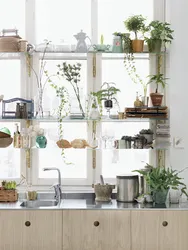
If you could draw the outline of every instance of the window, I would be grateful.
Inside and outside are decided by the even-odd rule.
[[[97,70],[96,77],[93,77],[93,53],[72,53],[77,43],[75,35],[82,30],[87,34],[86,42],[90,48],[92,44],[100,43],[100,35],[104,35],[104,44],[112,44],[113,32],[126,32],[123,21],[129,16],[135,14],[142,14],[149,21],[153,19],[154,0],[147,0],[143,1],[137,0],[93,0],[17,0],[0,1],[3,10],[0,19],[0,29],[7,28],[17,28],[21,37],[27,39],[28,35],[38,50],[46,39],[51,40],[50,50],[45,56],[46,65],[45,69],[52,75],[57,71],[57,65],[65,61],[72,64],[78,62],[82,65],[80,90],[82,103],[85,110],[87,95],[93,90],[99,90],[103,82],[114,82],[121,91],[118,95],[119,107],[114,106],[110,114],[117,114],[117,110],[124,111],[125,107],[133,106],[137,91],[141,95],[143,90],[141,85],[133,83],[127,73],[123,61],[123,54],[96,53]],[[95,151],[90,149],[68,149],[64,150],[67,162],[72,164],[66,165],[60,151],[56,144],[59,139],[58,124],[56,114],[59,103],[53,88],[47,82],[44,92],[43,106],[46,119],[32,121],[32,125],[39,124],[41,128],[44,128],[48,143],[46,149],[37,149],[34,141],[31,150],[31,181],[33,185],[42,185],[51,184],[57,176],[56,171],[43,171],[43,167],[57,167],[61,170],[64,185],[76,185],[89,186],[99,179],[99,175],[103,174],[106,180],[115,181],[116,174],[129,173],[136,167],[140,168],[144,162],[148,162],[150,155],[149,150],[120,150],[112,149],[113,141],[119,139],[125,135],[135,136],[141,129],[150,127],[150,122],[111,122],[97,123],[97,139],[101,148]],[[31,77],[28,76],[27,67],[24,56],[20,54],[19,59],[14,60],[4,59],[5,55],[0,56],[1,91],[5,98],[20,97],[37,100],[37,89],[35,76],[32,71]],[[0,178],[18,178],[25,167],[23,158],[26,155],[24,151],[15,149],[11,146],[7,150],[0,150]],[[83,138],[92,144],[93,127],[91,121],[67,121],[63,123],[64,139],[71,141],[77,138]],[[143,79],[150,73],[151,63],[147,54],[136,56],[135,61],[137,70]],[[64,83],[68,89],[71,102],[70,111],[76,112],[76,99],[72,87],[63,80],[57,78],[53,80],[58,84]],[[35,69],[39,70],[42,54],[35,51],[32,62]],[[1,126],[7,126],[14,132],[14,122],[1,122]],[[105,150],[103,137],[109,136],[109,144]],[[96,155],[96,169],[92,168],[93,160]],[[34,15],[25,15],[31,7]],[[64,49],[61,54],[57,52],[62,44]],[[20,122],[21,127],[25,126],[25,122]],[[102,114],[106,114],[105,109]]]

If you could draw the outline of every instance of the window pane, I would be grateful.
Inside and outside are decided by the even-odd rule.
[[[63,160],[61,153],[61,149],[57,147],[56,143],[59,139],[58,132],[58,123],[40,123],[40,126],[45,129],[48,142],[46,149],[39,150],[39,178],[56,178],[58,173],[51,171],[53,172],[45,172],[41,170],[45,167],[58,167],[62,172],[62,178],[87,178],[87,150],[81,149],[64,149],[66,163],[72,163],[67,165],[66,165]],[[63,134],[64,134],[63,138],[71,142],[72,140],[82,138],[87,140],[87,123],[63,123]]]
[[[90,9],[91,1],[89,0],[81,0],[77,1],[73,0],[36,0],[36,17],[37,21],[36,25],[37,29],[37,44],[41,43],[44,39],[48,39],[57,44],[63,43],[70,44],[77,44],[76,40],[73,36],[82,30],[91,38],[91,30],[90,13],[91,13]]]
[[[124,66],[123,60],[103,60],[102,65],[102,82],[115,82],[117,88],[119,88],[121,92],[117,94],[117,98],[120,107],[120,111],[124,112],[125,107],[133,107],[136,96],[136,92],[139,92],[139,95],[143,95],[143,89],[141,84],[136,84],[131,82],[129,75],[128,75]],[[140,168],[143,164],[141,161],[147,162],[149,159],[149,150],[121,150],[103,150],[102,155],[102,172],[105,177],[112,178],[116,177],[117,174],[122,174],[129,173],[136,168]],[[149,129],[149,122],[128,122],[126,123],[102,123],[102,136],[106,135],[113,140],[120,140],[124,136],[133,136],[139,133],[141,129]],[[144,79],[149,73],[149,60],[135,60],[135,65],[137,69],[140,76]],[[114,104],[114,108],[112,109],[111,113],[117,114],[118,108]]]
[[[135,0],[130,1],[128,0],[100,0],[98,6],[99,4],[98,25],[98,37],[99,39],[102,33],[104,36],[104,43],[107,44],[112,44],[112,34],[115,32],[120,32],[124,33],[126,32],[124,24],[124,21],[131,15],[136,15],[141,14],[145,17],[146,17],[148,21],[153,20],[153,0],[143,0],[145,1]]]
[[[20,149],[17,149],[13,148],[13,142],[9,147],[5,148],[0,148],[0,179],[13,178],[20,178]],[[15,127],[14,123],[6,123],[2,122],[4,123],[0,123],[0,128],[7,127],[11,132],[12,138],[15,128]]]
[[[23,39],[25,36],[25,0],[4,0],[0,0],[1,13],[0,16],[0,30],[5,29],[11,29],[16,28],[18,29],[18,33]]]

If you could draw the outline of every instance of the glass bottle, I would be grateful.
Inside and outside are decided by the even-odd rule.
[[[15,148],[20,148],[21,146],[21,136],[19,131],[19,127],[17,123],[15,124],[16,128],[16,129],[14,133],[14,138],[13,142],[14,140],[13,144]]]
[[[27,128],[23,128],[21,132],[21,147],[24,148],[30,148],[30,138]]]

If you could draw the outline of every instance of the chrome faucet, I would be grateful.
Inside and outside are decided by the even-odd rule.
[[[57,168],[43,168],[43,172],[44,171],[56,170],[58,173],[58,183],[53,185],[55,192],[55,196],[54,198],[58,201],[56,202],[60,203],[62,198],[61,181],[61,173],[59,169]]]

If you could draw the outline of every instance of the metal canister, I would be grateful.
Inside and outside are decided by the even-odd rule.
[[[117,177],[116,175],[117,189],[117,201],[124,202],[134,202],[135,200],[135,198],[137,198],[139,194],[139,180],[138,175],[118,175]]]

